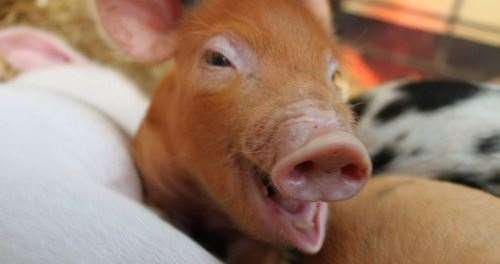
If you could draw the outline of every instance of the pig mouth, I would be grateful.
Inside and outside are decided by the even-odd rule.
[[[245,173],[250,175],[254,182],[254,186],[257,190],[253,192],[262,217],[265,219],[269,229],[274,231],[280,240],[292,245],[302,252],[312,254],[318,252],[322,245],[324,240],[327,215],[328,215],[328,207],[326,202],[318,201],[311,202],[298,200],[284,196],[278,190],[271,180],[270,174],[261,169],[262,168],[246,159],[245,163],[251,165],[246,167]]]
[[[362,144],[351,134],[340,130],[315,137],[295,150],[275,158],[270,173],[247,157],[242,154],[243,162],[239,164],[244,177],[254,182],[245,186],[259,217],[264,221],[267,229],[282,242],[292,245],[302,252],[311,254],[318,253],[324,241],[328,208],[326,201],[337,201],[349,199],[358,193],[363,187],[371,173],[371,164],[368,153]]]

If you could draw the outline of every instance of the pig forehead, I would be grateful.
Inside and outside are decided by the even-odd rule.
[[[192,15],[191,19],[187,18],[186,34],[204,35],[205,39],[218,34],[227,34],[232,35],[241,40],[256,53],[260,59],[280,58],[285,63],[304,63],[308,62],[324,64],[328,57],[333,55],[332,40],[311,15],[294,1],[286,0],[240,0],[237,5],[232,1],[223,0],[214,2],[208,1],[206,5]],[[226,6],[227,2],[232,3]]]

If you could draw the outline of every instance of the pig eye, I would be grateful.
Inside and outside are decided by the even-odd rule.
[[[339,78],[340,74],[338,64],[337,62],[331,62],[329,66],[329,73],[330,79],[333,83],[334,82]]]
[[[218,67],[231,67],[233,66],[230,60],[222,54],[218,52],[214,51],[207,51],[204,56],[205,61],[208,65]]]
[[[340,77],[340,72],[337,70],[335,70],[331,75],[331,80],[332,82],[336,82]]]

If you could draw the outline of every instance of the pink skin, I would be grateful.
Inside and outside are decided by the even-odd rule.
[[[139,61],[146,62],[160,62],[169,57],[173,50],[175,45],[172,41],[175,37],[173,32],[181,15],[181,1],[168,1],[157,0],[149,1],[127,0],[107,0],[105,1],[95,1],[95,8],[98,13],[106,13],[106,16],[97,16],[105,31],[122,50]],[[124,13],[128,15],[126,19],[121,19]]]
[[[20,71],[29,71],[41,69],[57,65],[66,64],[83,64],[87,63],[87,59],[74,51],[66,44],[56,37],[48,33],[38,30],[32,28],[19,26],[20,27],[11,27],[0,31],[0,56],[6,60],[11,66]]]
[[[306,144],[289,155],[279,160],[273,169],[271,173],[273,180],[281,193],[289,197],[303,201],[335,201],[348,199],[358,193],[365,183],[370,172],[368,156],[365,149],[358,140],[348,133],[340,131],[334,131],[323,135],[315,137]]]

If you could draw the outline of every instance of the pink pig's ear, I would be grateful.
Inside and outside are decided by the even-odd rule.
[[[142,62],[160,62],[169,58],[175,50],[177,25],[182,14],[182,5],[180,0],[94,0],[96,15],[106,34],[121,50],[136,60]]]
[[[328,0],[298,0],[298,2],[311,12],[318,20],[326,31],[329,33],[333,33],[332,16],[330,4]]]
[[[62,64],[84,63],[88,62],[85,58],[57,37],[44,31],[28,27],[11,27],[6,29],[0,30],[0,56],[16,70],[25,71],[29,71]]]

